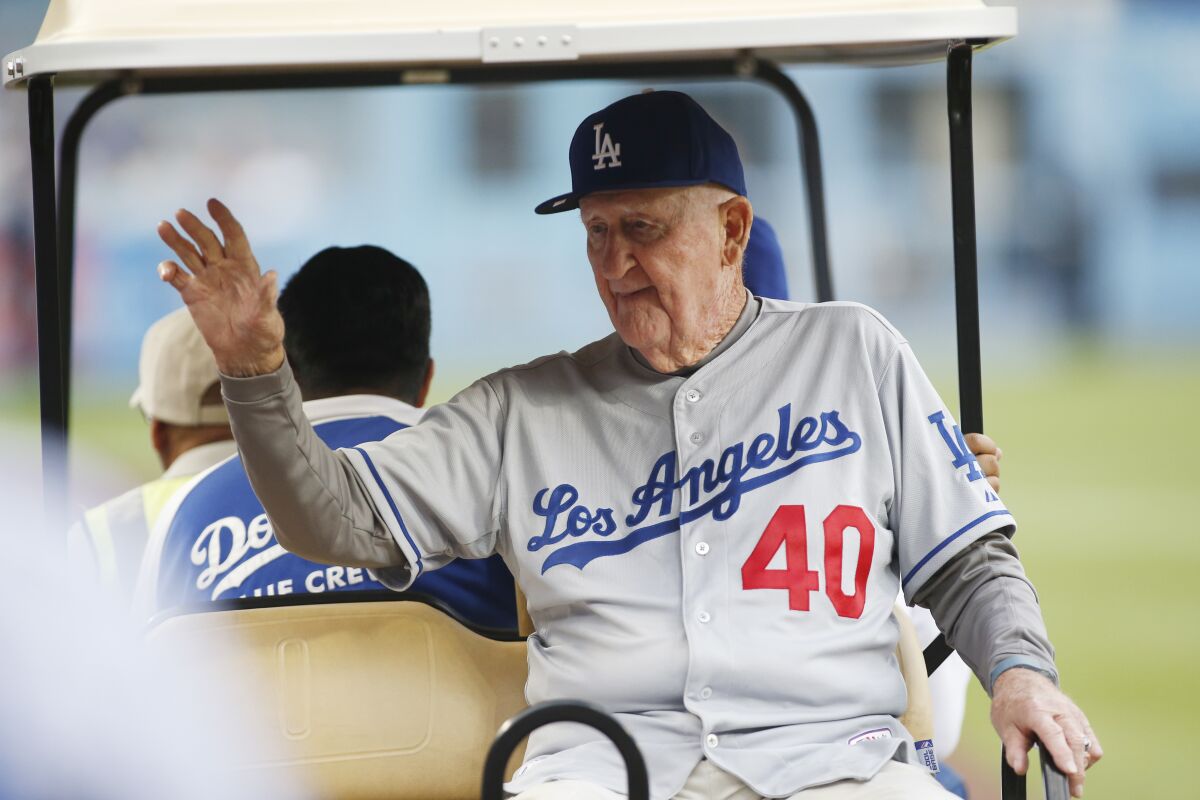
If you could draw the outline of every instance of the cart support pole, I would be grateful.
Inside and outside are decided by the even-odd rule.
[[[63,521],[63,501],[66,489],[66,448],[67,406],[65,394],[65,375],[63,329],[64,322],[57,250],[55,172],[55,139],[52,76],[39,76],[29,79],[28,92],[30,143],[34,217],[35,273],[42,437],[43,497],[48,513],[47,524],[54,529]]]
[[[977,250],[974,193],[971,87],[972,47],[966,41],[951,45],[947,65],[947,89],[950,143],[955,279],[960,425],[965,432],[983,433]],[[940,634],[923,650],[927,673],[931,675],[953,651]]]
[[[75,261],[75,230],[79,153],[84,130],[96,113],[113,101],[136,90],[136,84],[113,80],[102,84],[83,98],[67,119],[62,129],[58,167],[58,212],[57,223],[60,307],[62,316],[61,341],[63,372],[62,390],[65,408],[70,409],[73,330],[72,319]],[[69,424],[69,414],[64,421],[64,436]]]
[[[947,69],[947,88],[950,140],[951,169],[959,387],[960,423],[965,432],[983,433],[979,306],[972,126],[972,46],[960,41],[950,48]]]
[[[808,204],[810,237],[816,298],[819,303],[835,300],[828,251],[828,240],[823,173],[819,134],[815,115],[805,95],[791,78],[772,62],[760,61],[756,65],[757,77],[772,85],[783,94],[796,116],[798,131],[805,192]]]

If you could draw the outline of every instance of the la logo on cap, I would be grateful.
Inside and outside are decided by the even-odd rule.
[[[601,132],[605,124],[601,122],[594,125],[595,141],[595,148],[592,158],[594,162],[594,170],[601,170],[611,167],[617,167],[621,166],[620,156],[621,152],[621,144],[614,144],[610,134]]]

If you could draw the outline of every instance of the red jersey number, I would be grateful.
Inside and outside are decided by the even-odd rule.
[[[780,506],[772,518],[756,546],[742,567],[743,589],[787,589],[790,610],[810,611],[809,594],[819,589],[819,574],[808,567],[806,520],[803,506]],[[782,543],[785,547],[786,569],[769,569],[768,566]]]
[[[758,542],[742,567],[743,589],[787,589],[790,610],[810,611],[810,594],[820,588],[819,574],[809,568],[807,548],[807,527],[804,506],[785,505],[778,508]],[[872,560],[875,542],[875,529],[865,511],[855,506],[840,505],[823,521],[824,543],[825,590],[838,616],[857,620],[863,612],[866,598],[866,583]],[[846,595],[842,587],[844,553],[847,531],[852,528],[858,533],[859,545],[854,574],[854,592]],[[785,548],[785,567],[772,569],[768,566],[781,547]]]

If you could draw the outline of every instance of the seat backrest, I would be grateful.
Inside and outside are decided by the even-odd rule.
[[[518,628],[518,632],[521,637],[526,638],[534,633],[535,628],[530,614],[528,610],[528,605],[523,592],[518,585],[516,588],[516,604]]]
[[[381,601],[257,608],[190,614],[167,618],[149,633],[150,646],[170,648],[210,679],[252,686],[268,708],[271,732],[246,754],[246,768],[286,771],[307,782],[318,797],[339,800],[477,800],[484,758],[500,724],[523,707],[527,667],[525,642],[498,642],[473,632],[438,610],[416,601]]]
[[[147,636],[152,646],[169,648],[209,679],[253,686],[272,722],[268,736],[245,753],[244,767],[285,771],[313,786],[318,797],[340,800],[475,800],[484,758],[500,724],[525,706],[526,648],[523,642],[500,642],[477,634],[438,610],[420,602],[393,600],[214,611],[169,617]],[[908,706],[901,720],[915,740],[933,739],[931,699],[920,644],[907,612],[897,604],[895,615],[901,631],[896,655],[908,689]]]
[[[893,612],[901,631],[896,654],[905,683],[908,695],[907,707],[900,720],[915,741],[930,740],[934,739],[932,702],[923,653],[915,628],[905,608],[898,603]]]

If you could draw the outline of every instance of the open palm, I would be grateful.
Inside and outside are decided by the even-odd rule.
[[[186,233],[186,238],[168,221],[161,222],[157,229],[159,236],[174,252],[180,261],[164,261],[159,266],[160,277],[178,291],[215,358],[218,367],[224,374],[242,377],[270,373],[282,365],[284,324],[276,306],[278,277],[274,271],[262,273],[240,224],[222,203],[212,198],[207,204],[208,211],[220,229],[224,242],[191,212],[182,209],[176,213],[176,220]]]

